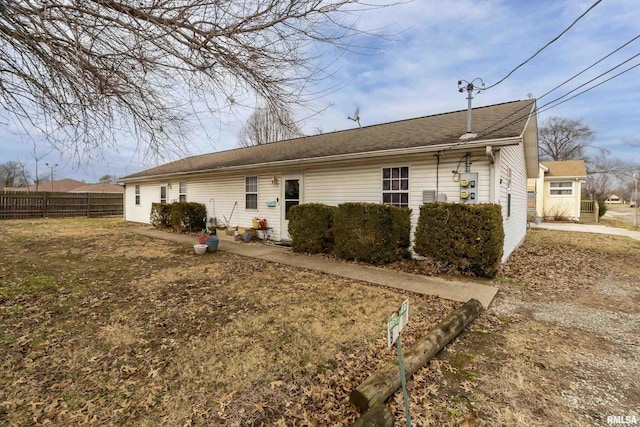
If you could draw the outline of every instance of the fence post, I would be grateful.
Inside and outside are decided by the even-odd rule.
[[[48,199],[47,196],[47,192],[42,192],[43,208],[43,215],[42,213],[43,218],[46,218],[48,213],[47,210]]]
[[[87,217],[90,218],[91,216],[91,193],[87,193]]]

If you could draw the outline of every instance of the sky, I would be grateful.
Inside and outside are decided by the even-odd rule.
[[[371,56],[342,52],[332,64],[333,75],[322,82],[325,95],[315,101],[316,114],[306,110],[294,110],[305,134],[348,129],[358,126],[348,118],[358,106],[362,126],[465,109],[467,105],[466,93],[458,93],[458,80],[475,81],[477,88],[481,79],[489,88],[557,36],[596,1],[564,0],[416,0],[364,13],[359,17],[358,26],[365,31],[376,30],[386,37],[363,36],[354,42],[376,50]],[[539,108],[539,125],[552,116],[581,120],[595,132],[595,145],[609,150],[612,156],[640,166],[640,66],[560,105],[546,104],[640,53],[640,38],[552,93],[547,92],[640,34],[640,6],[636,0],[604,0],[557,40],[499,84],[473,96],[474,107],[535,97]],[[102,159],[88,163],[77,164],[63,153],[49,150],[37,140],[29,141],[15,132],[11,124],[0,123],[0,162],[24,161],[32,174],[35,169],[33,150],[35,144],[38,156],[46,155],[39,163],[39,176],[52,173],[43,163],[53,166],[54,179],[70,178],[96,183],[103,175],[124,176],[177,158],[237,148],[237,133],[252,110],[246,108],[223,113],[201,130],[195,129],[187,151],[174,154],[161,161],[140,154],[135,139],[123,137],[117,150],[106,151]],[[640,55],[597,80],[573,92],[570,96],[640,63]]]

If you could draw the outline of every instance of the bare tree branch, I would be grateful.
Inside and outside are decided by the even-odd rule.
[[[238,135],[238,146],[245,147],[264,144],[302,136],[302,133],[298,126],[293,119],[292,113],[288,110],[281,110],[275,111],[267,107],[258,107],[250,116]]]
[[[0,0],[0,116],[21,126],[25,134],[43,134],[55,148],[84,158],[106,147],[117,147],[121,137],[133,136],[145,152],[162,153],[172,143],[187,142],[185,136],[195,123],[210,121],[222,108],[239,106],[245,99],[257,97],[271,110],[283,112],[295,104],[304,104],[311,87],[329,73],[318,65],[327,47],[345,51],[354,50],[354,37],[362,33],[355,26],[357,15],[374,7],[356,0],[87,0]]]

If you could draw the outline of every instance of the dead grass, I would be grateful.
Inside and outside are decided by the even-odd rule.
[[[1,222],[0,313],[2,359],[0,383],[0,424],[19,425],[127,424],[144,425],[341,425],[353,421],[358,413],[348,402],[348,393],[373,369],[394,354],[386,349],[384,327],[388,314],[408,296],[414,311],[405,338],[407,345],[454,309],[459,304],[403,293],[271,263],[220,253],[198,257],[191,248],[135,235],[119,220],[70,219]]]

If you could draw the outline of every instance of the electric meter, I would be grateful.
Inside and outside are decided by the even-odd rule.
[[[463,199],[467,199],[469,196],[468,192],[463,190],[463,191],[460,192],[460,198]]]
[[[462,187],[467,187],[469,184],[469,180],[467,178],[463,178],[459,180],[461,188]]]

